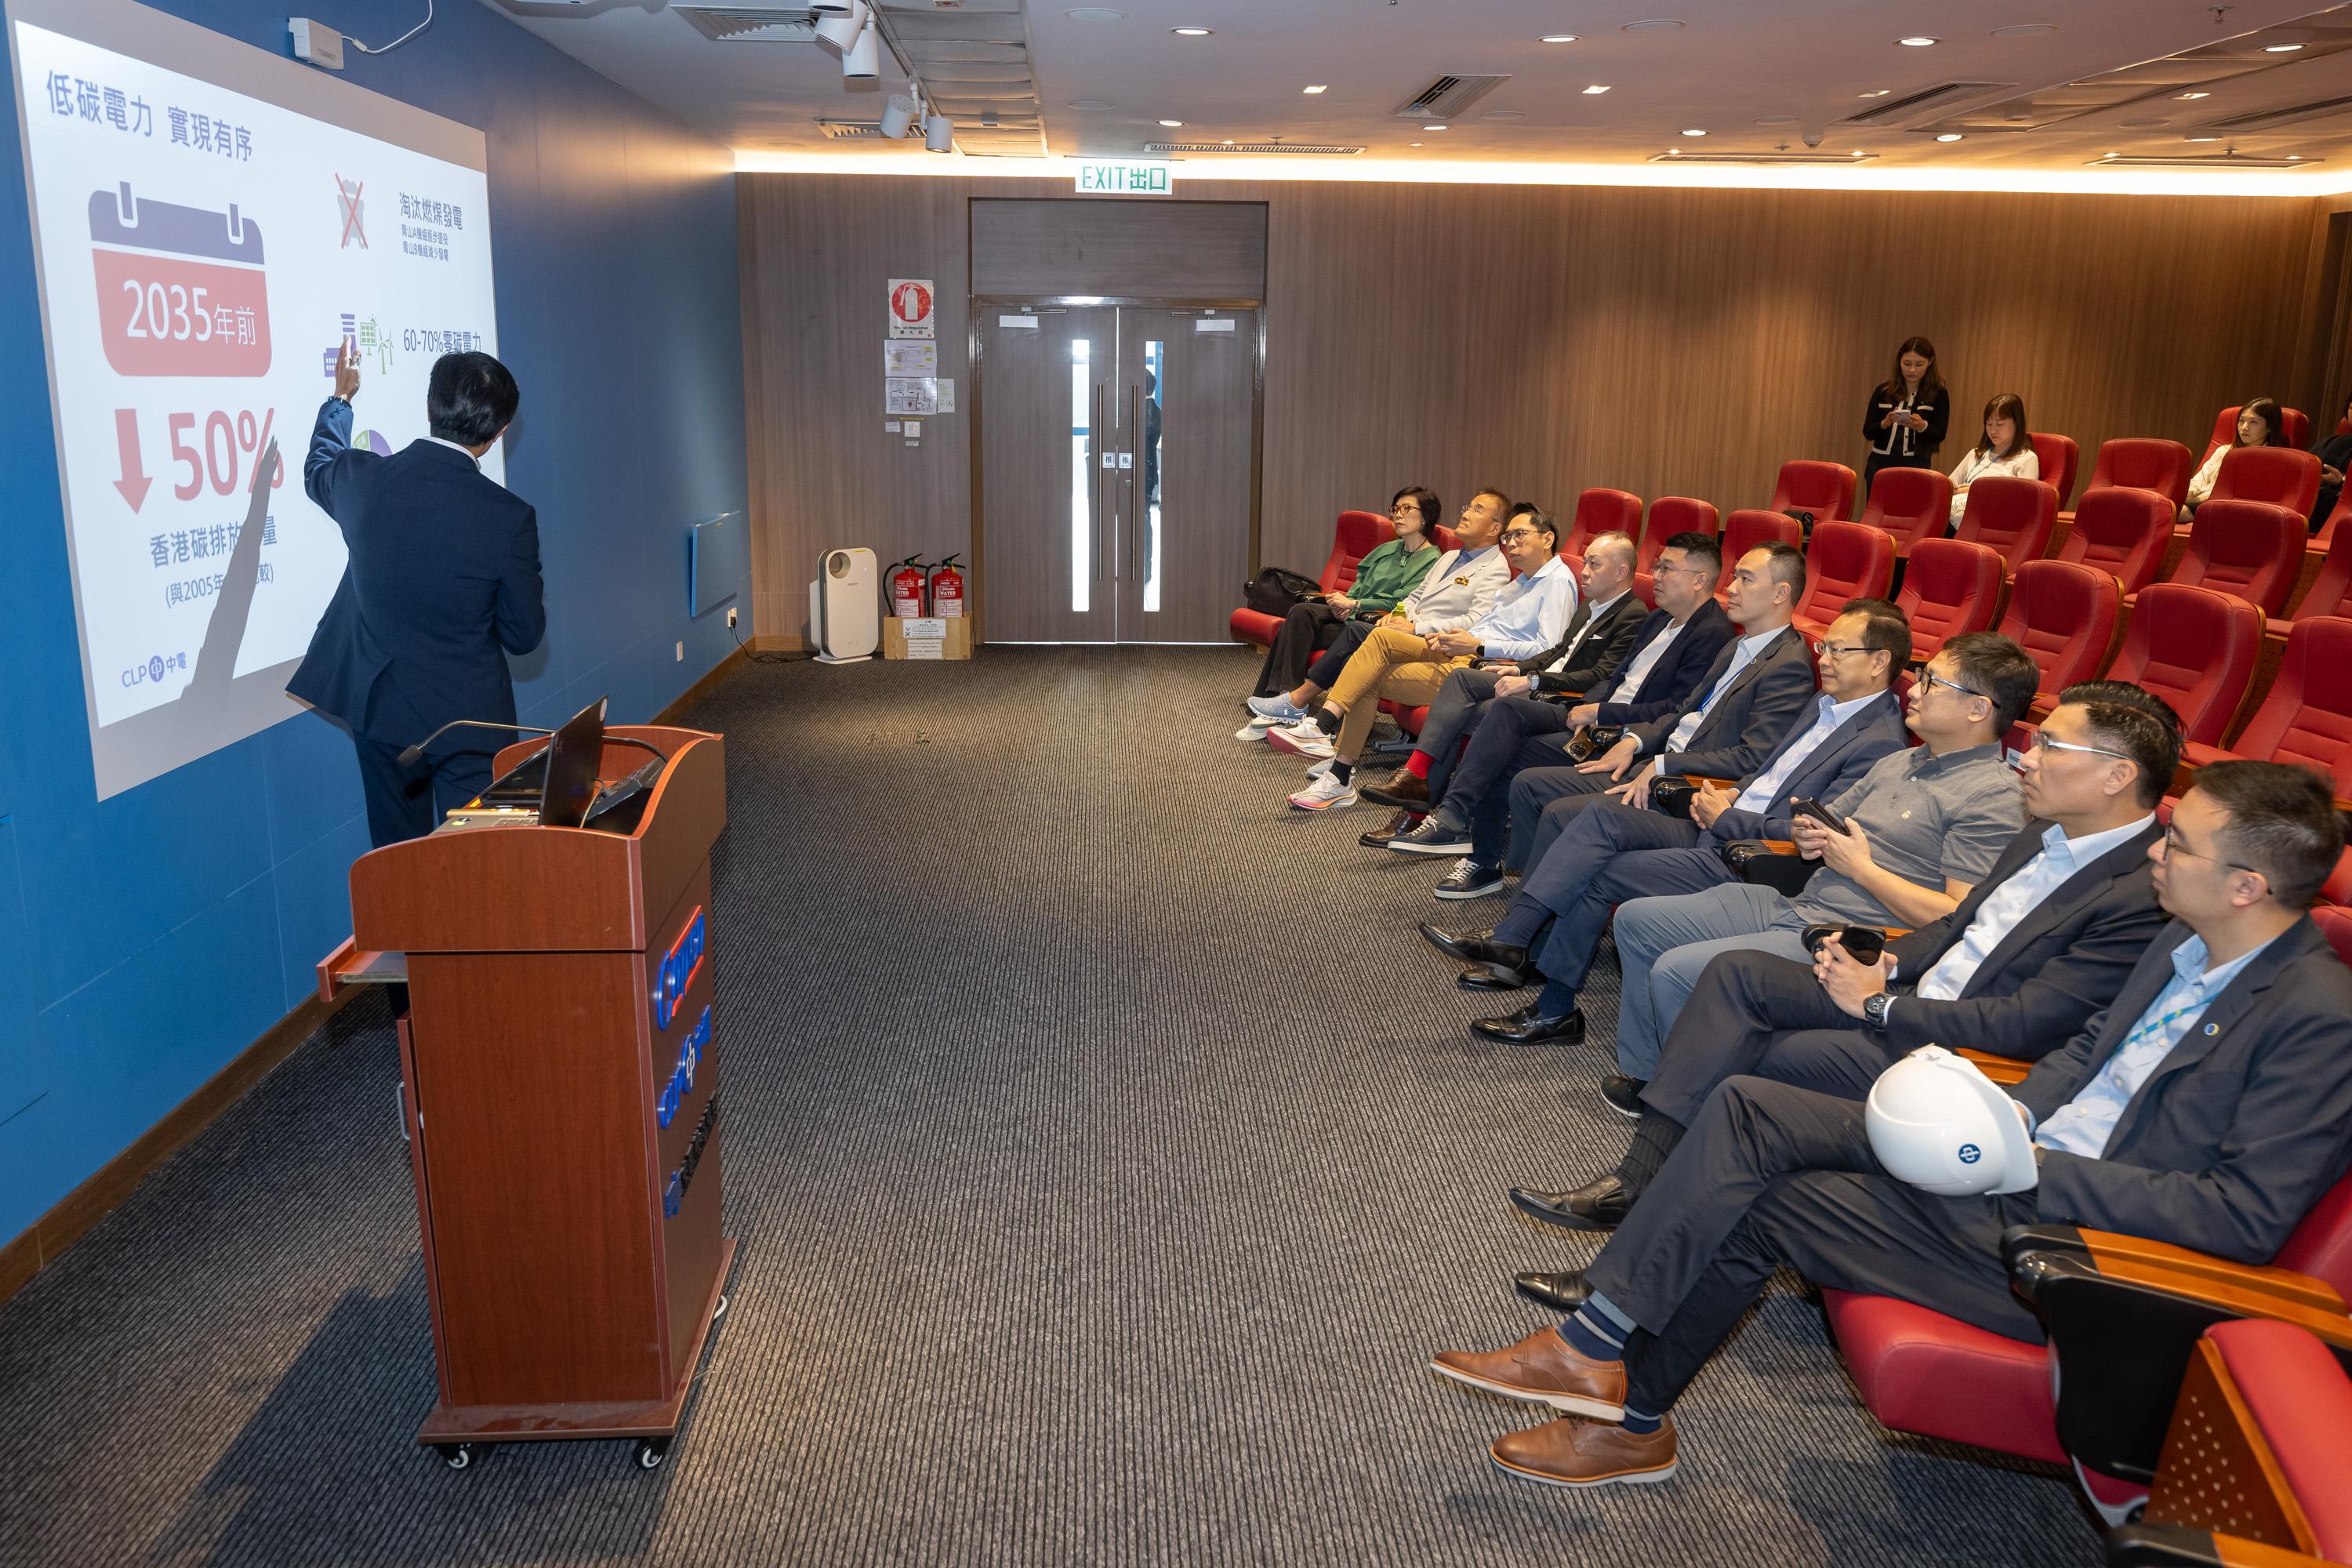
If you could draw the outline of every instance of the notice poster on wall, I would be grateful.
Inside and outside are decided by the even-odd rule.
[[[282,691],[341,574],[345,553],[336,524],[303,496],[301,465],[339,345],[350,342],[361,356],[354,442],[387,455],[424,434],[425,379],[441,353],[497,350],[485,148],[482,134],[124,0],[7,0],[98,796],[110,796],[302,710]],[[276,478],[257,506],[249,490],[273,440],[281,453]],[[493,447],[483,471],[502,481],[501,455]]]

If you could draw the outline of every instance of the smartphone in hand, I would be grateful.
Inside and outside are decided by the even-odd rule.
[[[1797,797],[1791,801],[1791,816],[1802,816],[1811,819],[1829,830],[1843,836],[1850,836],[1850,828],[1846,822],[1832,810],[1810,797]]]

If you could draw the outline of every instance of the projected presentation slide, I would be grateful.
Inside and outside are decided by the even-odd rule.
[[[481,133],[123,0],[8,0],[98,796],[107,798],[302,710],[282,691],[339,580],[346,556],[336,524],[303,495],[301,467],[340,343],[355,345],[362,370],[353,440],[387,454],[424,435],[426,375],[441,353],[496,349],[488,199]],[[275,479],[254,489],[271,443],[280,450]],[[496,447],[483,469],[504,479]]]

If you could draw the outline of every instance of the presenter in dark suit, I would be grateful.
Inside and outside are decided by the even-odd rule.
[[[2281,763],[2230,761],[2203,769],[2153,848],[2156,894],[2175,921],[2140,959],[2109,1008],[2009,1090],[2034,1146],[2036,1185],[2007,1195],[1937,1196],[1891,1177],[1875,1159],[1860,1102],[1745,1076],[1720,1085],[1648,1193],[1575,1283],[1580,1304],[1565,1321],[1500,1352],[1441,1353],[1434,1370],[1487,1391],[1586,1414],[1500,1438],[1490,1452],[1505,1469],[1559,1485],[1663,1479],[1677,1461],[1669,1409],[1780,1267],[1824,1287],[1910,1301],[2007,1337],[2040,1342],[2040,1320],[2012,1294],[2000,1243],[2007,1226],[2063,1223],[2124,1234],[2264,1265],[2352,1160],[2352,976],[2305,911],[2340,855],[2344,833],[2325,776]]]
[[[335,393],[319,412],[304,471],[306,493],[338,523],[348,549],[348,567],[287,690],[350,730],[356,745],[372,840],[378,847],[431,833],[441,810],[465,803],[488,784],[493,750],[480,731],[459,731],[404,768],[398,754],[454,719],[512,723],[517,713],[506,657],[537,647],[546,628],[534,509],[479,472],[479,459],[505,432],[520,402],[515,380],[497,360],[479,352],[445,355],[433,367],[425,403],[429,435],[388,458],[352,445],[352,404],[361,384],[356,353],[348,342],[337,361]]]
[[[1630,899],[1702,890],[1728,879],[1721,847],[1735,839],[1786,836],[1795,798],[1837,798],[1907,739],[1902,708],[1889,688],[1911,654],[1910,630],[1898,609],[1884,600],[1856,600],[1832,623],[1818,651],[1822,687],[1812,721],[1793,725],[1776,748],[1730,790],[1704,788],[1688,801],[1686,817],[1660,809],[1643,775],[1610,792],[1633,799],[1602,798],[1580,812],[1528,870],[1505,919],[1489,930],[1451,934],[1423,923],[1421,933],[1447,955],[1471,965],[1458,979],[1464,990],[1515,990],[1540,972],[1545,987],[1528,1005],[1507,1016],[1475,1019],[1473,1033],[1514,1044],[1574,1043],[1585,1035],[1578,995],[1615,904]]]
[[[1433,809],[1419,826],[1372,837],[1397,852],[1429,856],[1465,855],[1464,887],[1491,889],[1502,865],[1508,786],[1520,770],[1561,763],[1576,729],[1591,724],[1622,725],[1675,710],[1698,687],[1735,629],[1712,593],[1723,572],[1715,537],[1689,531],[1671,539],[1654,563],[1655,608],[1640,622],[1624,656],[1611,673],[1584,686],[1570,685],[1568,674],[1532,674],[1528,690],[1498,696],[1486,706]],[[1441,897],[1470,896],[1468,891],[1442,891]]]

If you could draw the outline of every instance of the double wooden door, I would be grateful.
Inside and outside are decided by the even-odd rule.
[[[998,305],[975,306],[980,324],[982,550],[987,640],[1004,642],[1219,643],[1243,588],[1249,563],[1259,336],[1256,311],[1118,306]]]

